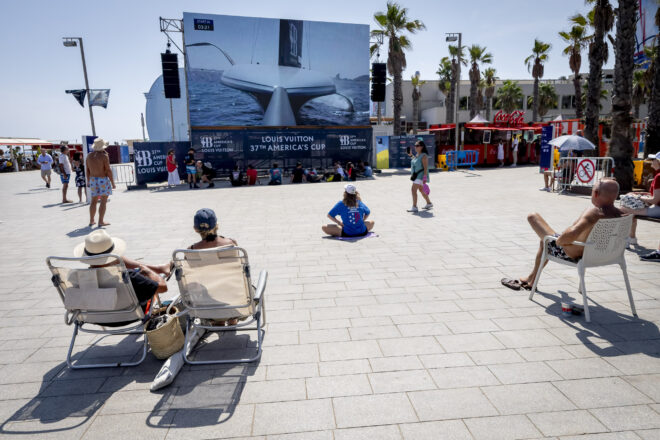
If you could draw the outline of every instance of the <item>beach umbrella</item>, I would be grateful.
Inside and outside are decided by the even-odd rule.
[[[548,144],[558,147],[562,152],[569,151],[574,151],[593,150],[597,148],[595,145],[585,138],[580,136],[574,135],[564,135],[551,140]]]
[[[468,122],[471,123],[488,123],[489,121],[483,117],[482,117],[480,113],[478,113],[473,119]]]

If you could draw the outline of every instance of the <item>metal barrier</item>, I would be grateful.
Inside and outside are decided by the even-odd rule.
[[[571,187],[586,187],[591,188],[601,178],[613,176],[614,162],[613,158],[609,157],[564,157],[559,160],[557,168],[555,170],[555,182],[559,191],[563,191],[567,190]]]
[[[111,165],[112,172],[114,181],[116,185],[121,184],[129,185],[135,183],[135,172],[134,165],[130,164],[118,164],[116,165]]]
[[[462,151],[448,151],[444,154],[446,154],[447,165],[450,171],[456,170],[458,166],[469,166],[470,170],[474,170],[473,165],[478,163],[479,152],[476,150],[464,150]]]

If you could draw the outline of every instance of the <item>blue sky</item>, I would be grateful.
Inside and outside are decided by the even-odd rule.
[[[159,30],[159,17],[181,18],[184,11],[221,14],[368,24],[373,27],[373,12],[385,8],[386,0],[256,0],[237,2],[218,0],[175,1],[171,0],[54,1],[50,0],[0,1],[0,85],[0,137],[38,137],[55,140],[79,141],[82,134],[91,134],[87,109],[81,108],[71,96],[64,93],[65,89],[85,88],[79,50],[62,46],[61,37],[83,36],[90,88],[111,88],[109,108],[94,107],[97,134],[111,141],[141,137],[140,114],[145,108],[144,94],[160,73],[160,54],[165,48],[166,38]],[[561,55],[562,43],[556,32],[569,28],[567,16],[587,10],[582,0],[556,0],[551,3],[539,0],[474,0],[461,2],[442,0],[402,0],[401,4],[408,7],[410,17],[422,20],[428,29],[411,37],[414,49],[407,55],[408,69],[403,75],[406,79],[419,69],[423,79],[435,79],[438,61],[447,54],[444,32],[462,32],[464,44],[484,44],[492,54],[499,78],[522,79],[531,77],[522,61],[530,52],[535,37],[554,45],[545,72],[546,79],[570,74],[567,57]],[[588,71],[585,52],[582,71]]]

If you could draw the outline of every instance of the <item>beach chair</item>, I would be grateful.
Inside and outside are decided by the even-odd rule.
[[[204,360],[192,360],[184,350],[184,360],[191,364],[220,364],[258,361],[262,353],[263,327],[265,323],[264,293],[267,280],[267,272],[262,270],[256,287],[252,285],[249,261],[246,251],[240,247],[229,246],[202,250],[180,249],[173,252],[173,261],[176,278],[179,286],[180,296],[175,303],[181,302],[184,310],[178,314],[187,317],[185,347],[189,346],[189,338],[199,329],[214,332],[253,330],[257,332],[257,351],[254,356],[228,359]],[[219,326],[217,321],[228,321],[234,318],[240,319],[236,325]]]
[[[547,261],[555,262],[577,268],[579,279],[579,291],[582,295],[586,322],[590,322],[587,293],[585,283],[586,268],[618,264],[622,271],[633,316],[637,317],[624,255],[626,240],[630,232],[633,218],[632,214],[623,217],[610,219],[601,219],[594,226],[588,237],[586,242],[572,242],[576,245],[584,246],[584,252],[582,258],[578,261],[561,259],[548,254],[548,242],[558,239],[553,236],[545,236],[542,257],[529,297],[531,301],[536,290],[543,268]]]
[[[58,292],[66,310],[64,318],[67,325],[75,325],[66,360],[68,366],[72,369],[137,366],[146,358],[148,343],[141,321],[144,315],[130,280],[126,267],[119,256],[107,253],[108,263],[119,262],[117,264],[99,268],[92,268],[84,261],[91,260],[98,260],[98,256],[77,258],[57,257],[47,257],[46,262],[52,274],[52,282]],[[92,364],[81,364],[80,360],[73,362],[71,358],[76,338],[79,332],[103,335],[143,335],[143,346],[141,358],[134,362],[121,362]]]

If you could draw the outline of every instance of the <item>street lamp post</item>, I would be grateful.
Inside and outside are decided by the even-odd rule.
[[[80,37],[63,37],[63,45],[66,47],[75,47],[79,44],[81,55],[84,75],[86,91],[87,98],[91,124],[92,130],[92,134],[96,137],[95,127],[92,108],[91,103],[90,92],[86,67],[83,44],[83,39]]]
[[[460,81],[461,61],[462,33],[447,33],[446,40],[448,42],[458,42],[458,49],[457,78],[456,90],[455,103],[455,119],[455,147],[456,161],[459,143],[459,121],[458,117],[459,113]]]

